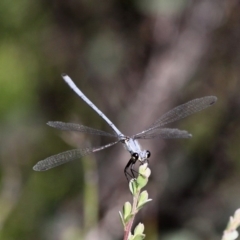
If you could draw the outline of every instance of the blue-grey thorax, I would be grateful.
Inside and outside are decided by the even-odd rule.
[[[131,155],[131,157],[133,153],[138,153],[139,156],[138,159],[140,162],[144,162],[147,158],[147,152],[146,150],[142,150],[140,145],[138,141],[134,139],[130,138],[126,138],[121,141],[123,144],[126,150],[127,149]]]

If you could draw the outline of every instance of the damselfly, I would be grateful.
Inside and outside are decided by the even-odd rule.
[[[142,164],[147,162],[151,154],[149,150],[143,150],[138,142],[138,139],[146,139],[159,138],[163,139],[178,138],[190,138],[193,136],[186,131],[173,128],[162,128],[167,124],[184,118],[192,114],[202,110],[212,105],[217,101],[217,97],[213,96],[208,96],[195,99],[174,108],[160,117],[151,125],[145,130],[130,137],[125,135],[107,118],[105,114],[96,107],[80,90],[74,83],[68,75],[62,74],[64,80],[77,95],[81,98],[107,122],[109,126],[113,129],[113,133],[108,133],[104,131],[73,123],[68,123],[57,121],[53,121],[46,123],[51,127],[67,131],[75,131],[90,134],[110,137],[116,140],[104,146],[96,147],[88,147],[80,149],[74,149],[51,156],[38,162],[33,168],[36,171],[44,171],[76,159],[78,159],[88,154],[99,151],[121,142],[130,154],[130,159],[124,169],[125,175],[128,180],[128,176],[135,178],[133,165],[138,161]],[[130,167],[130,172],[127,171]]]

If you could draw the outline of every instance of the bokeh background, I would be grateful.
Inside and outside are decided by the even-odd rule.
[[[240,205],[240,3],[236,0],[154,0],[56,1],[29,1],[12,1],[2,0],[0,4],[0,185],[0,240],[31,240],[122,239],[123,231],[118,214],[124,202],[131,200],[123,169],[129,159],[129,154],[119,145],[45,172],[35,172],[31,169],[37,162],[51,155],[77,147],[98,146],[108,143],[111,139],[57,131],[47,126],[46,122],[52,120],[79,123],[106,131],[111,131],[103,120],[69,89],[60,76],[63,72],[69,74],[84,93],[128,136],[143,130],[165,112],[176,106],[192,99],[208,95],[218,96],[218,102],[212,107],[169,126],[186,130],[194,134],[191,140],[141,140],[142,147],[151,151],[150,166],[152,173],[147,189],[152,200],[140,213],[135,221],[145,223],[147,239],[180,240],[220,239],[229,218]]]

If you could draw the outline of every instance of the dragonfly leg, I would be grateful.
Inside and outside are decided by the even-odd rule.
[[[134,170],[134,166],[135,162],[131,162],[133,163],[130,165],[130,170],[133,178],[136,178],[134,174],[134,172],[137,172]]]
[[[132,178],[132,176],[133,175],[129,174],[128,170],[131,165],[132,167],[133,162],[132,159],[130,159],[124,169],[124,173],[126,177],[128,182],[129,182],[129,177]]]
[[[135,170],[134,169],[134,165],[136,162],[136,160],[131,158],[127,164],[124,170],[124,173],[128,181],[129,181],[129,176],[132,180],[132,178],[136,178],[134,172],[138,174],[139,173]],[[131,175],[128,171],[128,170],[130,167]]]

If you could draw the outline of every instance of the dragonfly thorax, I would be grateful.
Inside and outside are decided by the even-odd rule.
[[[145,162],[150,156],[150,152],[147,150],[142,150],[140,145],[137,140],[136,140],[132,138],[126,137],[125,139],[121,141],[124,145],[125,149],[127,149],[131,155],[131,158],[136,161],[139,160],[141,162]]]

